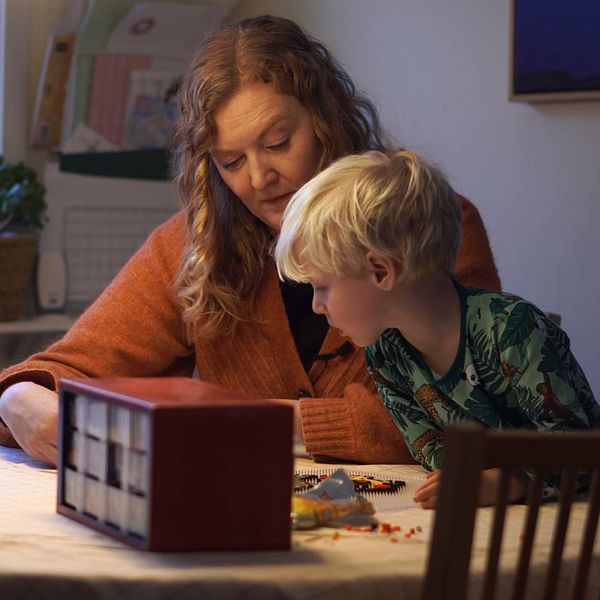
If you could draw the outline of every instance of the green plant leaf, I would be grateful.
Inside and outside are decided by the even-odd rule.
[[[10,228],[29,229],[40,229],[44,226],[46,205],[45,198],[45,188],[37,179],[36,172],[21,162],[14,164],[6,162],[0,156],[0,231]]]

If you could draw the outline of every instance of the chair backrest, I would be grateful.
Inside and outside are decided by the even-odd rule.
[[[470,422],[449,426],[445,435],[441,485],[422,596],[424,600],[461,600],[467,597],[470,563],[481,469],[495,467],[500,468],[502,473],[497,497],[493,509],[493,517],[483,581],[481,599],[490,600],[495,597],[501,547],[507,507],[508,487],[511,474],[520,469],[526,469],[534,475],[528,491],[525,521],[511,596],[504,592],[500,597],[516,599],[525,597],[530,561],[544,484],[544,473],[561,472],[561,485],[552,540],[544,577],[543,599],[552,599],[555,595],[569,518],[575,493],[577,471],[591,471],[591,484],[587,500],[589,505],[570,598],[579,599],[584,597],[593,550],[600,508],[600,430],[554,433],[519,430],[502,432],[490,430]]]
[[[546,315],[559,326],[561,325],[562,319],[561,315],[557,313],[551,312],[546,312]]]

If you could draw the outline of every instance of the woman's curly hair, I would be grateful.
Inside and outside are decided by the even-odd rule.
[[[184,307],[184,319],[190,339],[200,335],[209,337],[231,333],[238,322],[253,319],[256,292],[260,283],[273,232],[249,211],[223,182],[208,151],[216,136],[214,113],[246,83],[268,83],[279,93],[292,95],[307,109],[322,150],[320,169],[341,156],[370,149],[385,150],[387,146],[381,131],[378,114],[372,103],[357,92],[349,76],[323,45],[308,35],[295,23],[287,19],[270,16],[259,16],[225,26],[208,37],[193,60],[181,88],[181,114],[174,140],[175,171],[180,198],[187,216],[188,241],[176,282]]]

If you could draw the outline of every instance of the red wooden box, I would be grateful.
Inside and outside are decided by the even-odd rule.
[[[290,545],[290,503],[293,467],[293,410],[289,407],[187,378],[118,378],[114,379],[62,379],[60,385],[58,490],[57,512],[143,550],[164,551],[289,549]]]

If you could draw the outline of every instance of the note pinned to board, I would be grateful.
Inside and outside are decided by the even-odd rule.
[[[126,120],[126,109],[128,97],[130,73],[136,69],[146,69],[152,64],[149,56],[131,56],[100,54],[95,57],[95,66],[90,98],[88,120],[88,126],[118,148],[122,147],[123,137]]]
[[[175,126],[175,122],[179,112],[176,100],[176,91],[179,85],[180,74],[175,71],[149,70],[134,70],[130,75],[126,125],[123,144],[125,149],[142,149],[163,148],[168,146]]]
[[[220,25],[226,15],[227,7],[221,4],[186,4],[174,2],[156,2],[154,3],[139,3],[117,24],[109,38],[105,51],[111,54],[184,57],[189,59],[205,37]]]

